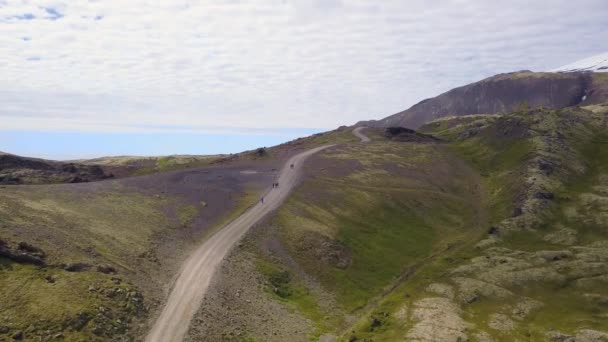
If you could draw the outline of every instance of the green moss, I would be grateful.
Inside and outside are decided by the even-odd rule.
[[[272,297],[287,305],[291,308],[296,310],[312,321],[317,325],[317,334],[327,330],[327,323],[324,314],[311,293],[301,280],[294,276],[287,270],[269,261],[259,258],[256,263],[258,271],[267,278],[268,284],[265,289]]]
[[[407,267],[431,251],[435,236],[433,229],[407,208],[406,203],[399,203],[390,199],[356,216],[337,216],[337,224],[339,231],[337,238],[347,246],[353,255],[352,265],[344,270],[338,269],[333,270],[327,274],[326,285],[335,288],[335,293],[348,311],[363,307],[369,299],[380,291]],[[382,215],[373,215],[372,212],[382,213]]]
[[[74,262],[98,262],[100,257],[129,269],[128,260],[148,250],[149,236],[167,227],[168,223],[160,207],[165,202],[141,194],[129,192],[125,190],[98,192],[56,191],[54,186],[33,186],[28,188],[16,187],[5,189],[0,195],[0,216],[8,224],[0,228],[0,234],[7,239],[18,239],[12,226],[18,226],[24,235],[34,237],[43,235],[47,232],[52,232],[51,236],[40,240],[36,245],[50,253],[52,258],[65,263]],[[100,255],[82,253],[87,250],[91,250]]]
[[[532,150],[532,144],[528,139],[508,140],[501,140],[491,143],[486,142],[480,138],[472,138],[454,145],[456,151],[460,152],[462,156],[473,164],[484,174],[488,176],[495,175],[499,175],[503,172],[513,169],[520,166],[522,162],[526,160]]]
[[[38,340],[38,336],[46,336],[62,332],[67,341],[95,341],[107,339],[96,336],[92,331],[97,327],[104,326],[98,335],[115,336],[126,331],[125,323],[141,314],[123,294],[132,292],[132,288],[125,284],[117,285],[111,280],[111,276],[94,272],[69,272],[56,268],[41,268],[34,266],[15,263],[0,257],[0,309],[1,325],[10,327],[13,332],[19,330],[26,331],[26,340]],[[107,325],[112,323],[97,316],[101,308],[105,308],[106,315],[123,321],[113,325],[118,329],[109,329]],[[100,289],[119,290],[121,294],[109,296],[99,293]]]
[[[347,146],[322,155],[332,161],[332,167],[340,169],[355,159],[363,165],[337,179],[322,173],[304,183],[279,211],[274,223],[281,227],[281,238],[298,264],[334,295],[341,309],[351,313],[365,308],[401,280],[404,275],[414,271],[435,253],[468,236],[477,234],[477,217],[478,203],[471,204],[476,195],[470,192],[475,182],[464,163],[452,163],[450,151],[439,146],[385,142],[377,143],[372,142],[363,146]],[[427,170],[448,168],[458,180],[445,183]],[[322,255],[331,255],[342,252],[343,258],[350,258],[346,265],[341,266],[323,259]],[[311,237],[323,241],[311,242],[313,250],[301,248],[302,242]],[[322,246],[333,246],[326,250]]]
[[[530,116],[520,113],[505,117],[500,126],[485,128],[474,137],[453,142],[450,148],[482,173],[484,183],[489,192],[490,222],[495,223],[512,216],[512,204],[520,190],[530,159],[542,152],[537,139],[539,135],[558,135],[560,147],[572,148],[555,157],[569,157],[550,177],[550,181],[561,186],[550,206],[536,218],[541,222],[532,229],[517,231],[504,235],[496,247],[519,251],[562,250],[570,247],[545,241],[546,235],[563,228],[576,230],[576,246],[608,239],[608,223],[604,218],[608,212],[607,196],[608,182],[608,137],[603,131],[593,129],[588,111],[565,112],[543,111]],[[546,340],[546,332],[555,329],[571,335],[579,329],[595,329],[606,332],[605,311],[597,296],[608,296],[604,282],[586,282],[584,289],[577,285],[577,278],[564,281],[548,281],[530,282],[522,286],[508,287],[517,296],[506,299],[486,297],[467,305],[462,305],[462,318],[473,324],[467,333],[470,337],[475,331],[484,330],[496,340],[509,340],[514,339],[540,341]],[[486,255],[486,250],[473,248],[478,239],[473,238],[457,248],[440,253],[438,257],[425,264],[363,315],[351,329],[359,340],[389,341],[402,340],[411,323],[395,320],[395,314],[401,308],[430,295],[424,290],[430,282],[450,282],[451,271],[461,265],[469,263],[472,258]],[[515,330],[503,333],[489,327],[490,315],[500,312],[510,317],[515,304],[525,296],[541,302],[543,306],[534,310],[522,321],[516,320]],[[519,132],[514,128],[529,127],[530,138],[508,138],[509,134]],[[583,175],[574,164],[587,167]],[[347,340],[351,333],[346,333],[341,340]],[[510,125],[508,120],[515,120],[516,125]],[[442,129],[437,123],[431,128]],[[373,321],[381,316],[374,328]]]
[[[502,139],[488,141],[485,137],[478,137],[452,144],[451,148],[474,166],[484,178],[485,186],[491,196],[490,214],[492,223],[498,223],[504,218],[509,216],[514,212],[513,199],[521,185],[521,181],[518,177],[527,160],[532,156],[533,144],[529,139],[506,140]]]
[[[178,208],[177,214],[181,225],[183,226],[187,226],[191,224],[198,217],[199,213],[199,209],[193,205],[186,205]]]

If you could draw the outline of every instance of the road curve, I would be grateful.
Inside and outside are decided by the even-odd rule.
[[[371,141],[371,139],[362,133],[362,130],[366,128],[367,127],[357,127],[352,131],[354,135],[358,137],[361,141],[361,142],[366,143]]]
[[[325,145],[298,154],[289,159],[281,171],[278,180],[280,187],[268,191],[264,197],[264,203],[258,203],[212,236],[193,252],[183,264],[173,288],[163,309],[145,340],[149,342],[157,342],[182,341],[188,330],[191,321],[201,304],[210,282],[218,266],[233,246],[245,233],[249,228],[282,203],[296,184],[304,162],[308,157],[333,145]],[[294,165],[293,170],[290,165]]]

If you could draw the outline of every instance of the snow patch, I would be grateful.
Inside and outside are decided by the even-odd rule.
[[[552,72],[576,72],[580,71],[603,72],[608,72],[608,52],[601,54],[595,56],[580,60],[570,64],[555,69],[549,70]]]

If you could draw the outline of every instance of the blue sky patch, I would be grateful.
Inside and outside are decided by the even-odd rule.
[[[52,20],[56,20],[61,18],[65,16],[54,8],[50,7],[44,7],[44,9],[46,12],[46,13],[50,15],[49,19]]]
[[[128,155],[155,156],[177,154],[191,154],[200,155],[236,153],[261,147],[270,147],[297,138],[320,132],[320,129],[281,129],[281,133],[286,133],[286,136],[272,134],[264,135],[230,134],[163,133],[125,133],[57,132],[22,131],[2,131],[0,135],[0,151],[26,156],[54,159],[69,159],[92,158],[104,156]]]

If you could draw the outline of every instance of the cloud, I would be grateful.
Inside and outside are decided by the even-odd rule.
[[[380,1],[344,0],[208,1],[77,1],[41,0],[36,2],[9,0],[0,3],[0,101],[0,129],[95,131],[144,131],[159,128],[175,131],[189,127],[196,131],[295,128],[331,128],[365,119],[384,117],[441,92],[497,73],[525,69],[546,70],[589,56],[606,51],[608,38],[608,4],[602,0],[555,0],[550,4],[518,0],[494,2],[480,0],[464,1]]]

